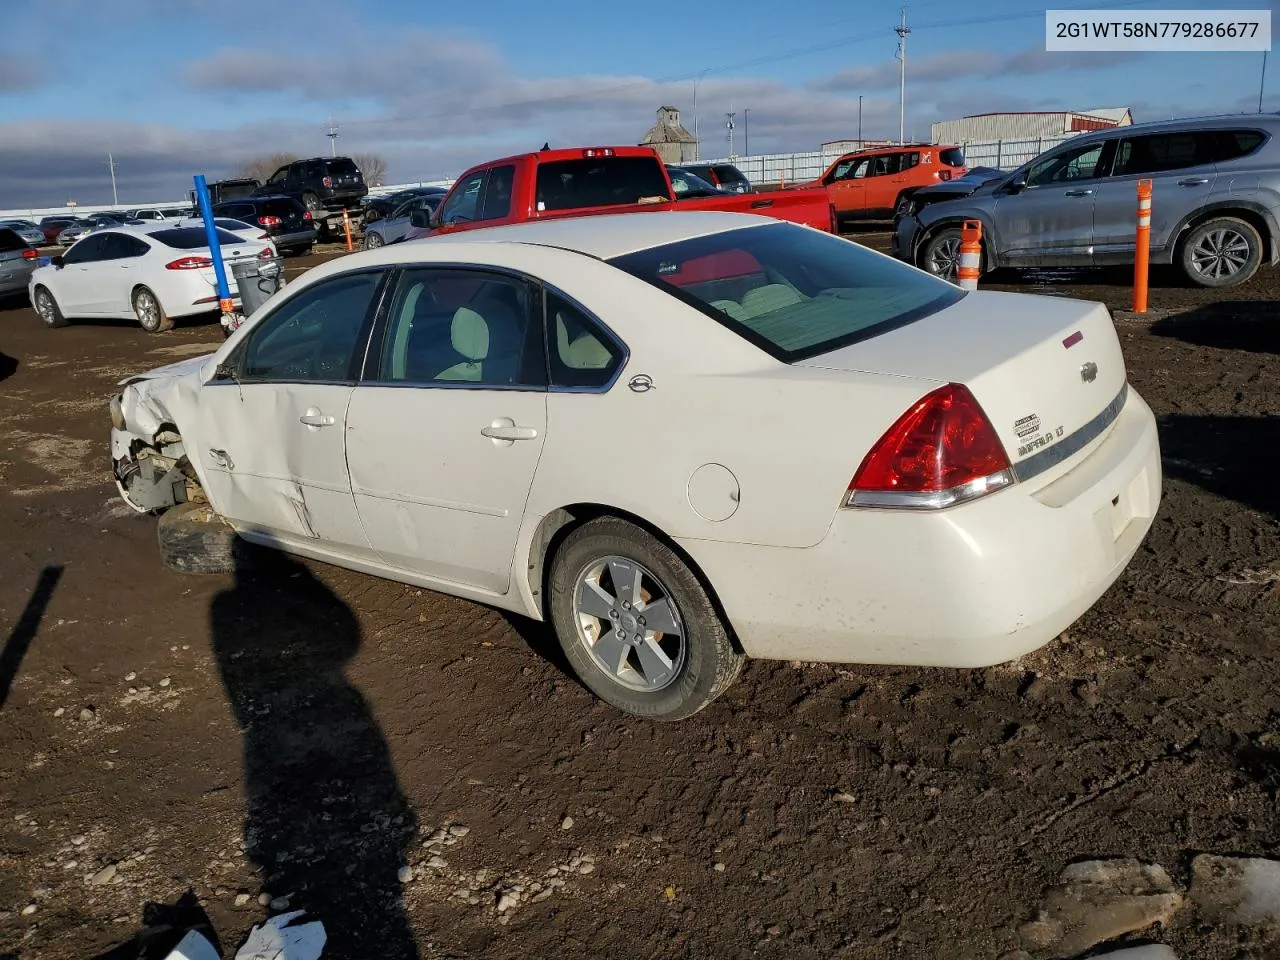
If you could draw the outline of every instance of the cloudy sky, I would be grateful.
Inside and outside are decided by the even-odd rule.
[[[429,5],[418,0],[310,0],[301,4],[238,0],[0,0],[0,208],[111,202],[107,154],[115,156],[121,204],[185,197],[193,172],[222,177],[253,156],[286,150],[308,156],[328,153],[327,117],[338,122],[342,153],[376,152],[387,159],[389,183],[456,175],[471,163],[540,146],[638,142],[662,103],[676,104],[691,129],[696,108],[704,158],[726,154],[724,112],[748,109],[751,153],[815,150],[821,141],[855,136],[861,94],[864,136],[897,136],[896,5],[858,0],[839,5],[801,0],[748,0],[712,5],[652,0],[640,5],[577,0]],[[1257,109],[1261,54],[1148,54],[1045,53],[1043,9],[1019,0],[909,1],[907,136],[928,138],[930,122],[985,111],[1131,106],[1138,120]],[[1145,10],[1213,5],[1174,0],[1061,1],[1052,6]],[[1265,107],[1280,107],[1280,86]],[[1275,7],[1278,0],[1237,4]]]

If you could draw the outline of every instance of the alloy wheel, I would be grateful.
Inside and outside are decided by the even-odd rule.
[[[961,242],[960,237],[947,237],[932,246],[927,266],[930,272],[943,279],[952,280],[956,274]]]
[[[616,683],[633,690],[654,693],[670,685],[680,674],[688,655],[684,624],[672,594],[650,570],[630,559],[618,556],[607,556],[590,562],[575,579],[574,600],[578,638],[599,668]]]
[[[1191,252],[1192,267],[1196,272],[1211,279],[1218,280],[1232,277],[1241,271],[1250,259],[1251,251],[1249,240],[1239,232],[1229,227],[1221,227],[1207,233],[1196,243]]]

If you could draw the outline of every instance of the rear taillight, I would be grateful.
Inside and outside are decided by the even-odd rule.
[[[305,210],[303,214],[303,219],[307,221],[313,221],[313,216],[311,210]]]
[[[326,176],[322,178],[322,183],[325,188],[333,188],[333,180],[331,176]]]
[[[208,268],[213,266],[213,262],[211,258],[190,256],[172,261],[166,264],[165,268],[169,270],[184,270]]]
[[[266,215],[268,216],[260,216],[257,218],[257,222],[260,226],[267,227],[277,226],[281,224],[281,218],[274,216]]]
[[[862,462],[848,488],[845,506],[920,509],[940,509],[993,492],[1013,483],[1015,478],[1009,460],[989,419],[968,389],[961,384],[946,384],[919,400],[883,435]]]
[[[269,259],[273,256],[273,252],[270,245],[262,250],[258,256],[259,259]]]
[[[939,170],[937,174],[939,179],[943,181],[949,181],[952,176],[951,171],[947,170]]]
[[[39,256],[38,250],[33,249],[27,249],[22,252],[22,258],[26,260],[36,260]]]

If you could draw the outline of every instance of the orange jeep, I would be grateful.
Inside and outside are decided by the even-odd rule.
[[[843,155],[826,170],[820,181],[826,187],[839,221],[882,219],[892,218],[900,200],[919,188],[964,175],[966,170],[963,152],[959,147],[928,144],[910,144],[861,150]]]

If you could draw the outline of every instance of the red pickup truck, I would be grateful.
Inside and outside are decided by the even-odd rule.
[[[677,199],[665,167],[656,152],[647,147],[594,147],[588,148],[547,150],[500,159],[475,166],[460,176],[433,214],[415,210],[407,239],[477,228],[543,219],[624,212],[654,212],[675,209],[751,213],[799,223],[830,232],[836,232],[835,208],[824,187],[765,194],[743,194]]]

